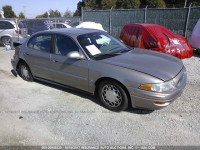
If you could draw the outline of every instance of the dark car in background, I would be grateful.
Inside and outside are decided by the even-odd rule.
[[[74,28],[75,27],[79,25],[79,24],[83,22],[80,21],[73,21],[68,24],[68,25]]]
[[[29,81],[35,79],[59,85],[65,85],[88,92],[92,94],[97,94],[105,107],[113,111],[120,111],[128,108],[129,104],[133,107],[145,108],[153,110],[165,107],[174,101],[178,97],[180,96],[186,84],[186,70],[181,60],[169,55],[152,51],[146,51],[139,49],[130,49],[122,43],[103,31],[87,29],[78,29],[73,28],[69,29],[56,29],[48,31],[39,32],[33,35],[22,44],[18,43],[15,44],[16,48],[14,57],[11,61],[14,69],[24,80]]]
[[[20,21],[12,19],[8,20],[0,20],[0,44],[4,46],[9,45],[11,45],[11,40],[16,41],[22,41],[26,39],[27,37],[27,29],[25,25]]]
[[[53,29],[53,27],[47,20],[39,19],[30,19],[28,20],[23,20],[22,22],[26,25],[28,32],[29,35],[31,35],[37,32],[47,30]]]

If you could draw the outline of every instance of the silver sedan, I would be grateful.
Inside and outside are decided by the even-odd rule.
[[[129,105],[133,107],[143,108],[153,110],[162,108],[173,102],[176,98],[180,96],[186,84],[186,70],[181,60],[169,55],[149,50],[131,49],[126,46],[111,36],[104,32],[96,30],[82,29],[57,29],[55,30],[39,32],[31,36],[23,43],[15,43],[15,53],[11,62],[15,71],[26,81],[41,80],[53,84],[62,85],[88,92],[94,95],[97,94],[100,100],[105,107],[113,111],[121,111],[127,109]]]

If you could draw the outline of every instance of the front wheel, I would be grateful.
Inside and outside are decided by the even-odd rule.
[[[122,111],[127,109],[128,107],[128,97],[126,92],[122,85],[116,81],[112,80],[106,80],[102,82],[101,82],[99,86],[98,94],[101,101],[106,108],[113,111]]]
[[[22,78],[23,79],[26,81],[31,81],[29,82],[33,81],[33,77],[31,72],[27,64],[23,62],[19,64],[19,71],[18,69],[19,74]]]

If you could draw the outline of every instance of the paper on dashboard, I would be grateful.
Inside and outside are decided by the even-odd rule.
[[[93,56],[97,54],[100,54],[102,52],[94,45],[88,45],[90,46],[86,46],[87,50],[92,54],[90,55],[94,55]]]

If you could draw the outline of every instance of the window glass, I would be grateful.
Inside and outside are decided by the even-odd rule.
[[[68,28],[66,26],[62,24],[62,28]]]
[[[49,34],[45,34],[43,35],[35,36],[29,40],[28,46],[29,48],[45,52],[49,52],[48,53],[50,52],[51,42],[51,35]]]
[[[129,48],[111,36],[105,33],[101,32],[98,32],[94,33],[90,33],[81,35],[77,38],[80,44],[86,52],[87,54],[88,52],[90,56],[96,57],[100,56],[107,55],[119,54],[124,51],[126,52],[129,51]]]
[[[70,38],[66,36],[60,35],[56,35],[55,44],[55,54],[66,56],[67,56],[68,53],[74,51],[79,51],[79,49],[75,42]]]
[[[4,22],[0,21],[0,29],[3,29],[3,23]]]
[[[5,21],[1,21],[0,24],[0,29],[13,29],[15,27],[9,22]]]
[[[60,24],[56,24],[56,28],[62,28],[62,25]]]
[[[56,25],[56,24],[52,24],[52,25],[55,29]]]

